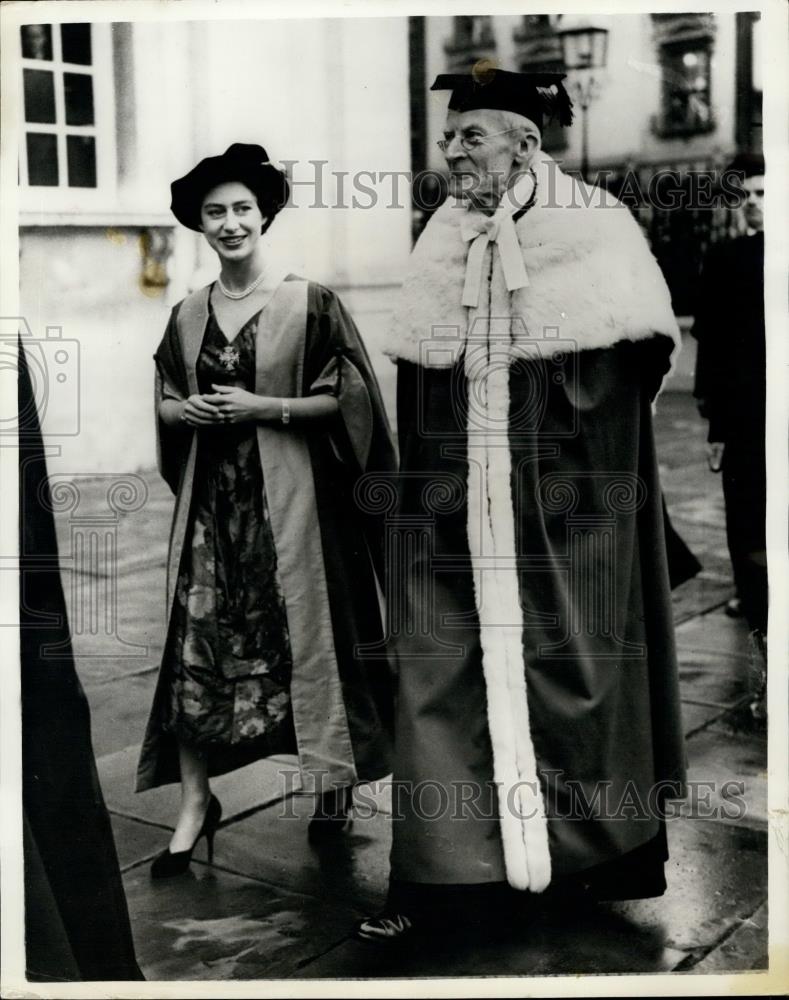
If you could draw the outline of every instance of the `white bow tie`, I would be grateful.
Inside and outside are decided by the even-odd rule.
[[[461,220],[461,237],[466,242],[471,242],[467,258],[465,280],[462,298],[462,306],[478,308],[485,251],[490,242],[497,245],[508,292],[530,285],[517,235],[513,215],[528,202],[534,187],[534,181],[531,175],[524,175],[510,191],[506,192],[499,207],[493,216],[486,216],[471,206]]]

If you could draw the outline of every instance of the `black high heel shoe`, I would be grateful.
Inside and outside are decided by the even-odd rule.
[[[213,859],[213,850],[215,834],[221,819],[222,808],[218,799],[212,794],[202,826],[191,848],[187,850],[178,852],[171,852],[169,848],[162,852],[153,862],[151,866],[151,876],[156,879],[171,877],[184,873],[189,867],[193,852],[198,842],[202,837],[206,837],[207,859],[210,863]]]
[[[320,796],[316,810],[308,825],[308,839],[314,843],[330,839],[341,833],[347,832],[351,828],[352,820],[349,815],[352,805],[352,789],[349,785],[344,787],[326,792]]]

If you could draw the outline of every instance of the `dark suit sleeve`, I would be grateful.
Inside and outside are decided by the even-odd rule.
[[[710,442],[723,440],[721,407],[725,405],[725,399],[721,398],[721,366],[725,357],[725,351],[722,339],[726,326],[726,318],[721,315],[725,298],[725,273],[719,248],[711,247],[706,256],[699,279],[696,294],[696,304],[692,334],[698,343],[694,388],[693,392],[700,415],[709,421],[708,438]]]

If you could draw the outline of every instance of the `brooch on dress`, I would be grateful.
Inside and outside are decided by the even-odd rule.
[[[234,372],[239,362],[240,356],[238,350],[228,344],[222,351],[217,358],[227,372]]]

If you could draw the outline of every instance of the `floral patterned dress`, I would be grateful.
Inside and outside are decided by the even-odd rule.
[[[266,754],[295,751],[295,741],[289,691],[292,661],[285,608],[277,576],[277,557],[269,519],[254,423],[200,428],[198,454],[191,517],[191,534],[185,546],[177,586],[169,644],[169,695],[164,728],[184,743],[206,750],[254,745]],[[251,317],[231,343],[227,340],[211,311],[196,369],[200,393],[212,393],[212,382],[255,390],[255,334],[259,313]]]

